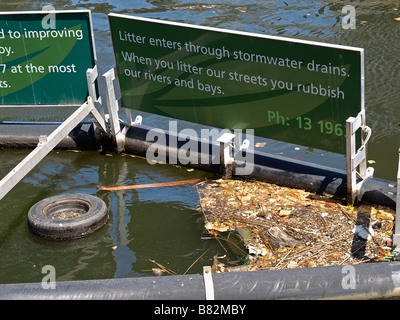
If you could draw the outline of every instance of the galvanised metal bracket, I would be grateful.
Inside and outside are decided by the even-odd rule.
[[[370,167],[367,169],[367,143],[371,136],[371,128],[365,125],[365,112],[361,111],[356,117],[349,117],[346,122],[346,157],[347,179],[347,200],[350,205],[353,205],[358,197],[362,183],[365,178],[373,176],[374,169]],[[356,133],[358,129],[361,129],[361,146],[356,151]],[[357,178],[362,181],[357,182]],[[359,172],[356,170],[359,166]]]
[[[116,145],[117,152],[123,152],[125,148],[125,136],[122,132],[118,113],[121,101],[120,100],[120,92],[117,79],[117,75],[116,68],[113,68],[103,74],[103,78],[105,82],[105,88],[106,86],[105,94],[105,98],[107,106],[108,111],[108,115],[106,115],[110,128],[110,133],[113,138]],[[129,125],[131,121],[131,116],[128,120]]]
[[[397,188],[396,207],[395,227],[395,231],[393,235],[393,247],[400,249],[400,148],[399,150],[399,159],[397,175]]]
[[[242,141],[242,133],[235,129],[235,133],[225,132],[219,137],[215,140],[220,143],[220,161],[221,171],[224,176],[229,176],[231,173],[231,166],[235,163],[235,159],[239,152],[243,150],[247,150],[250,146],[250,142],[247,138]],[[233,139],[233,144],[231,143]]]

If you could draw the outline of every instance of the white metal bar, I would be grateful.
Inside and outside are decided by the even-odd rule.
[[[91,104],[91,111],[89,114],[93,121],[97,126],[99,128],[105,133],[107,133],[107,127],[104,118],[97,109],[93,101],[93,100],[88,98],[88,103]]]
[[[37,147],[30,153],[12,170],[0,181],[0,200],[20,181],[63,139],[86,117],[93,111],[94,104],[90,101],[83,104],[54,131],[45,139],[42,137]],[[92,100],[89,96],[87,100]]]
[[[359,150],[360,152],[362,147],[363,149],[364,154],[364,158],[359,164],[359,172],[361,176],[361,177],[365,178],[367,171],[367,143],[370,136],[369,137],[367,128],[368,129],[370,130],[370,128],[366,126],[365,114],[364,110],[359,113],[359,117],[361,120],[361,127],[360,125],[361,131],[361,146]]]
[[[126,119],[128,121],[126,121],[128,125],[132,125],[133,124],[132,117],[131,109],[125,108],[124,107],[125,111]]]
[[[89,95],[95,102],[97,99],[97,95],[95,86],[95,82],[97,78],[98,74],[98,72],[97,65],[93,67],[95,68],[88,68],[86,72],[87,80]]]
[[[109,116],[111,133],[115,141],[117,148],[117,152],[123,152],[125,143],[125,138],[121,131],[121,128],[119,120],[118,109],[119,109],[118,105],[118,101],[116,97],[114,84],[116,69],[114,68],[103,74],[103,76],[105,83],[105,94],[106,100]]]
[[[399,250],[400,246],[400,148],[399,150],[399,159],[398,163],[397,180],[397,188],[396,207],[395,227],[395,231],[393,237],[393,246],[398,248]]]
[[[358,152],[353,155],[352,158],[352,162],[351,167],[354,169],[358,167],[365,159],[366,156],[365,147],[361,147],[358,151]]]
[[[346,158],[347,180],[347,199],[348,203],[352,205],[355,201],[356,179],[356,172],[352,166],[353,162],[352,160],[355,153],[355,138],[353,130],[353,125],[356,119],[357,118],[351,117],[346,120]]]
[[[206,300],[213,300],[215,299],[214,294],[214,289],[212,275],[212,270],[210,266],[204,266],[203,269],[204,284],[205,286]]]
[[[95,85],[98,74],[98,70],[97,65],[93,68],[89,68],[86,72],[89,95],[91,99],[87,101],[94,104],[92,110],[91,114],[90,114],[96,128],[100,128],[104,133],[107,133],[107,127],[105,121],[105,114],[104,109],[101,103],[101,100],[97,98],[96,85]]]
[[[362,181],[357,184],[357,167],[359,167],[359,175],[363,179],[372,174],[374,170],[368,170],[367,165],[367,143],[371,134],[371,129],[365,125],[365,112],[361,111],[356,117],[349,117],[346,122],[346,156],[347,178],[347,193],[348,203],[352,205],[355,201],[358,194],[358,191],[361,186]],[[361,129],[361,147],[356,151],[356,133],[358,129]]]
[[[232,141],[235,137],[235,134],[224,132],[216,141],[220,143],[220,165],[225,167],[229,164],[231,164],[234,162],[234,158],[232,156]]]
[[[362,118],[360,114],[356,117],[352,117],[348,118],[350,119],[352,123],[351,130],[351,134],[355,134],[358,129],[362,126]]]

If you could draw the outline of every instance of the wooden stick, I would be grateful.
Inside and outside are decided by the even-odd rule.
[[[178,275],[178,274],[170,269],[166,268],[166,267],[159,263],[154,260],[150,259],[147,259],[150,261],[154,263],[161,269],[164,271],[165,271],[171,274],[172,275]]]
[[[198,260],[199,260],[208,252],[210,248],[208,248],[205,252],[198,257],[190,266],[184,273],[183,275],[187,275],[186,274]]]
[[[160,183],[145,184],[137,185],[117,186],[107,187],[103,186],[99,186],[95,187],[99,190],[110,191],[122,190],[133,189],[148,188],[159,187],[178,186],[176,185],[194,184],[199,182],[203,179],[191,179],[193,180],[188,180],[176,181]]]

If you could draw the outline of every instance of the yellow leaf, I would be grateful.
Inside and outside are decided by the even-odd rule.
[[[372,216],[376,215],[377,211],[377,209],[369,205],[364,205],[363,203],[358,209],[359,212],[363,214]]]
[[[280,216],[287,216],[291,214],[291,210],[280,210],[279,215]]]
[[[394,216],[391,214],[387,212],[385,212],[381,210],[379,210],[376,216],[377,219],[382,220],[389,220],[393,221],[394,220]]]
[[[241,12],[246,12],[246,9],[248,8],[244,7],[236,7],[235,9]]]
[[[400,17],[398,17],[394,19],[397,21],[400,21]]]

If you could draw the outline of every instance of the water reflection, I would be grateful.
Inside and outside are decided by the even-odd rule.
[[[136,256],[135,252],[129,249],[128,245],[134,238],[129,234],[128,225],[131,220],[131,215],[127,207],[131,207],[134,201],[134,195],[121,190],[121,191],[106,195],[109,205],[109,207],[114,214],[112,216],[112,222],[110,230],[110,234],[113,239],[113,255],[116,266],[115,277],[126,277],[132,274],[132,266],[136,261]],[[101,175],[100,181],[105,181],[104,176],[109,176],[116,177],[115,185],[124,185],[128,171],[127,162],[123,162],[122,166],[106,166],[100,169]],[[115,172],[110,172],[111,169]]]

